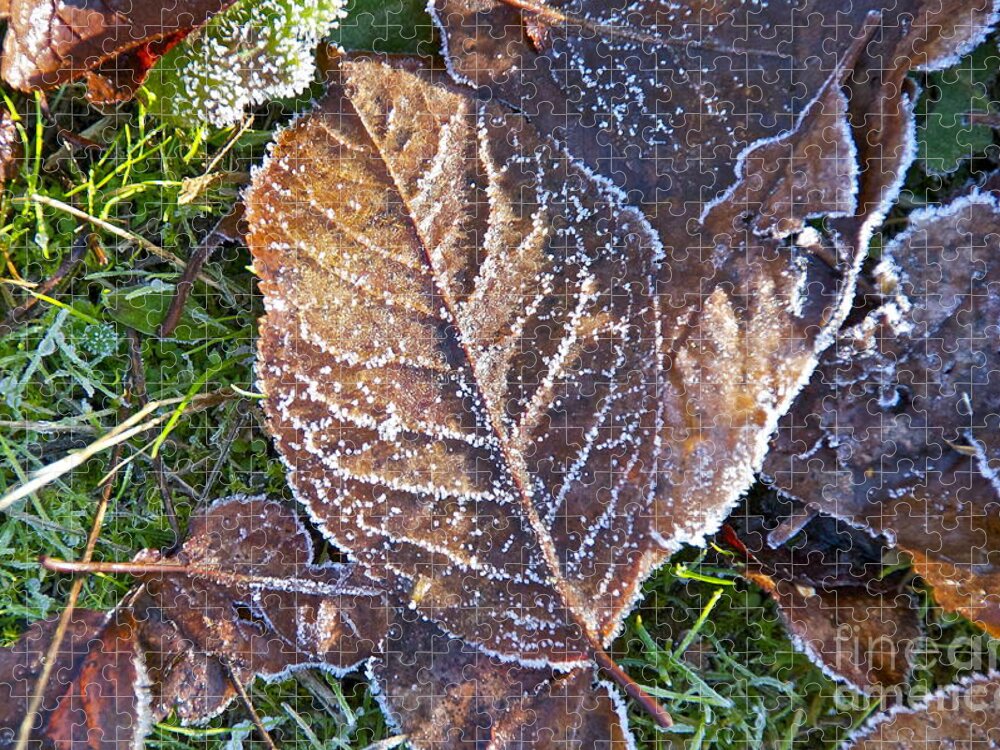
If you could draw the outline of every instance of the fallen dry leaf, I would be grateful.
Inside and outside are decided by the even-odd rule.
[[[504,750],[555,743],[561,748],[623,750],[635,745],[624,723],[624,706],[610,683],[595,683],[592,669],[577,669],[563,675],[548,668],[503,663],[450,636],[390,598],[348,564],[314,565],[311,539],[300,521],[279,503],[258,499],[234,498],[221,501],[193,519],[187,540],[179,552],[164,558],[149,550],[130,563],[81,566],[49,560],[48,566],[69,571],[129,572],[142,582],[113,613],[76,611],[60,652],[60,661],[46,690],[35,739],[100,750],[139,745],[154,722],[174,712],[185,723],[202,721],[221,712],[237,695],[233,680],[245,683],[256,677],[279,678],[298,668],[317,667],[340,676],[364,664],[388,720],[405,730],[413,747],[453,750],[487,747]],[[19,727],[58,620],[35,624],[12,649],[0,649],[0,745]]]
[[[445,57],[456,79],[480,88],[524,112],[543,133],[554,133],[572,154],[628,192],[645,207],[668,249],[688,241],[691,220],[735,183],[741,155],[759,140],[790,133],[823,95],[829,77],[840,64],[851,69],[849,105],[867,185],[862,185],[860,215],[876,213],[893,197],[910,158],[911,103],[902,100],[913,91],[902,85],[908,70],[942,67],[981,40],[994,20],[992,0],[920,0],[904,4],[888,0],[747,3],[735,0],[707,3],[665,0],[631,3],[600,0],[435,0],[430,6],[442,33]]]
[[[406,734],[414,747],[441,750],[472,748],[503,750],[554,746],[566,750],[624,750],[635,746],[625,720],[624,705],[613,684],[595,681],[592,669],[578,668],[562,675],[546,668],[531,668],[500,660],[441,631],[408,609],[399,609],[378,658],[372,660],[371,679],[388,720]]]
[[[1000,634],[1000,522],[997,471],[1000,460],[997,420],[1000,409],[996,322],[1000,316],[1000,296],[993,255],[1000,232],[1000,210],[992,197],[974,194],[942,208],[913,213],[909,228],[888,246],[874,281],[882,294],[882,303],[846,330],[779,429],[764,469],[778,489],[828,514],[885,535],[913,557],[915,569],[933,586],[938,602],[947,609],[960,612],[993,634]]]
[[[187,540],[178,552],[163,560],[154,550],[138,556],[135,562],[148,565],[171,565],[191,568],[186,575],[167,575],[156,566],[138,578],[145,584],[135,593],[133,603],[148,666],[157,687],[154,714],[161,717],[174,709],[182,719],[192,720],[216,714],[237,695],[227,674],[230,670],[244,684],[257,676],[280,677],[292,669],[317,665],[341,675],[365,662],[383,637],[391,614],[379,589],[354,573],[354,567],[336,564],[313,566],[314,551],[310,536],[293,513],[276,502],[254,499],[222,501],[191,521]]]
[[[640,213],[623,205],[621,195],[559,149],[523,116],[436,80],[419,61],[344,60],[330,94],[313,114],[284,132],[247,198],[250,242],[268,309],[260,337],[260,376],[273,435],[290,469],[289,481],[323,532],[423,614],[466,642],[524,662],[571,666],[609,662],[604,652],[636,600],[644,577],[682,543],[703,541],[750,483],[772,426],[831,333],[845,292],[835,285],[827,297],[802,295],[816,275],[829,279],[829,269],[801,245],[748,244],[708,282],[665,261],[658,239]],[[829,249],[813,231],[801,242]]]
[[[232,680],[247,683],[255,677],[280,678],[295,670],[315,665],[340,676],[366,662],[380,644],[393,615],[382,592],[345,564],[312,565],[314,553],[310,537],[295,515],[278,503],[259,499],[235,498],[221,501],[192,519],[188,540],[177,553],[164,558],[149,549],[130,563],[81,565],[50,561],[49,566],[69,572],[99,570],[133,574],[142,582],[113,613],[101,613],[83,610],[74,612],[32,736],[61,747],[105,749],[139,745],[153,723],[174,711],[184,722],[203,720],[220,712],[238,695]],[[41,664],[55,630],[57,619],[35,624],[12,649],[0,649],[0,743],[14,736],[27,710]]]
[[[74,612],[61,645],[33,735],[54,746],[107,750],[135,746],[148,729],[150,695],[135,639],[135,623],[127,607],[110,613],[82,610]],[[59,617],[34,624],[11,649],[0,649],[0,747],[12,742],[21,723]]]
[[[769,539],[782,529],[777,520],[797,517],[795,504],[769,493],[756,493],[745,505],[731,515],[720,541],[736,550],[746,578],[761,587],[773,598],[796,646],[833,678],[865,692],[894,696],[906,685],[923,632],[919,613],[905,583],[905,573],[884,574],[883,558],[885,543],[834,518],[812,517],[788,542],[773,547]]]
[[[970,677],[931,696],[909,709],[899,709],[880,715],[859,731],[845,750],[921,750],[932,748],[952,750],[974,750],[996,746],[1000,739],[1000,677],[995,674]]]
[[[636,593],[636,573],[648,564],[649,542],[632,543],[631,525],[642,522],[624,509],[654,502],[640,471],[655,451],[658,322],[650,289],[655,282],[659,246],[639,214],[619,207],[586,173],[533,133],[528,123],[412,72],[374,62],[346,62],[347,89],[333,93],[319,112],[285,133],[248,199],[249,236],[270,312],[261,335],[261,376],[275,438],[291,469],[290,480],[329,538],[353,552],[375,577],[394,582],[413,605],[457,632],[496,651],[564,663],[587,661],[592,639],[603,643]],[[587,487],[595,477],[632,469],[635,480],[600,502]],[[558,404],[560,431],[548,431],[553,402]],[[419,104],[393,116],[403,99]]]
[[[80,78],[88,80],[88,98],[96,102],[108,102],[130,98],[145,79],[156,60],[194,29],[206,22],[211,16],[231,5],[234,0],[172,0],[168,2],[145,0],[124,3],[119,0],[10,0],[5,14],[8,25],[3,47],[2,74],[8,85],[23,91],[49,89]]]

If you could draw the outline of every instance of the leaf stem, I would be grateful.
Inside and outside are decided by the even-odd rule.
[[[644,709],[660,727],[666,729],[672,727],[673,723],[670,714],[660,705],[658,701],[622,669],[602,647],[595,646],[593,652],[595,663],[618,685],[625,691],[626,695]]]
[[[224,586],[245,586],[255,589],[291,592],[307,595],[328,597],[351,596],[372,596],[380,594],[380,590],[354,586],[347,586],[337,582],[305,578],[253,575],[193,564],[180,564],[168,562],[88,562],[63,560],[42,555],[39,559],[40,565],[54,572],[74,575],[82,573],[97,574],[127,575],[139,578],[174,576],[206,579]]]

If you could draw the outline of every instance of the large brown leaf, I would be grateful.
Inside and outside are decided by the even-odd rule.
[[[430,5],[442,32],[445,56],[456,79],[483,89],[527,114],[542,131],[553,133],[592,168],[630,192],[632,199],[646,206],[668,249],[685,247],[692,220],[736,181],[738,158],[755,142],[789,133],[823,95],[825,84],[840,63],[856,70],[850,83],[852,120],[858,127],[862,164],[873,171],[861,197],[882,202],[895,194],[889,187],[905,168],[906,116],[883,119],[886,114],[907,115],[902,81],[908,70],[941,66],[982,39],[994,19],[994,0],[855,0],[816,0],[749,3],[738,0],[488,0],[436,0]],[[827,213],[845,206],[827,203]],[[863,50],[849,52],[863,38]]]
[[[181,39],[216,13],[231,5],[234,0],[82,0],[10,0],[5,12],[8,22],[3,51],[2,74],[5,81],[14,88],[27,91],[51,88],[79,78],[87,78],[89,98],[101,102],[131,97],[141,84],[155,61]]]
[[[881,715],[860,730],[849,744],[846,750],[923,750],[933,748],[945,748],[949,750],[977,750],[996,746],[1000,740],[1000,676],[995,673],[989,675],[975,676],[930,696],[915,706]]]
[[[997,422],[1000,406],[996,320],[1000,317],[1000,283],[994,258],[1000,230],[1000,210],[992,198],[975,194],[943,208],[914,213],[908,229],[889,246],[876,279],[885,301],[846,332],[780,427],[764,469],[779,489],[824,512],[884,534],[913,556],[915,568],[934,587],[937,600],[945,607],[962,613],[993,634],[1000,634],[1000,504],[997,468],[1000,456]]]
[[[276,444],[290,467],[290,483],[326,535],[449,632],[489,651],[531,662],[581,664],[611,642],[648,572],[685,541],[701,542],[751,481],[776,416],[788,405],[843,297],[803,297],[813,274],[830,270],[800,246],[747,245],[742,263],[719,272],[717,287],[664,264],[660,244],[642,215],[518,114],[435,80],[416,63],[355,59],[344,62],[330,94],[314,113],[284,132],[247,198],[251,244],[268,311],[260,337],[260,379]]]

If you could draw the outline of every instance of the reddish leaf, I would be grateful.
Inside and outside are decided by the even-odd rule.
[[[82,610],[73,613],[50,680],[44,691],[44,699],[33,736],[42,737],[56,746],[108,750],[137,745],[150,725],[150,698],[143,659],[135,644],[135,623],[129,610],[125,608],[111,613]],[[0,745],[6,746],[16,735],[28,706],[59,618],[54,618],[33,625],[11,649],[0,649]]]
[[[2,76],[12,87],[26,91],[52,88],[82,77],[87,78],[89,98],[100,103],[131,97],[142,83],[156,60],[194,29],[206,22],[211,16],[232,4],[233,0],[173,0],[166,2],[151,0],[75,0],[71,3],[60,0],[9,0],[7,33],[4,40]]]
[[[947,748],[951,750],[974,750],[996,746],[1000,739],[1000,678],[995,674],[970,678],[933,695],[914,707],[883,714],[861,729],[846,750],[923,750],[927,748]]]
[[[910,227],[887,248],[876,281],[884,296],[883,304],[848,330],[782,425],[765,468],[777,487],[826,513],[885,534],[914,557],[915,569],[933,585],[939,602],[949,609],[961,612],[994,634],[1000,634],[1000,573],[1000,502],[996,470],[1000,457],[996,416],[1000,411],[997,347],[992,346],[1000,305],[993,248],[1000,233],[1000,210],[991,198],[975,195],[942,209],[913,214]]]

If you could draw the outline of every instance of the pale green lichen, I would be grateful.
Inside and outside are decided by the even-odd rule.
[[[315,72],[316,48],[345,15],[345,0],[240,0],[163,58],[147,82],[147,87],[154,96],[157,111],[164,115],[184,118],[193,124],[206,122],[216,126],[226,126],[237,122],[249,106],[299,94],[312,82]]]

